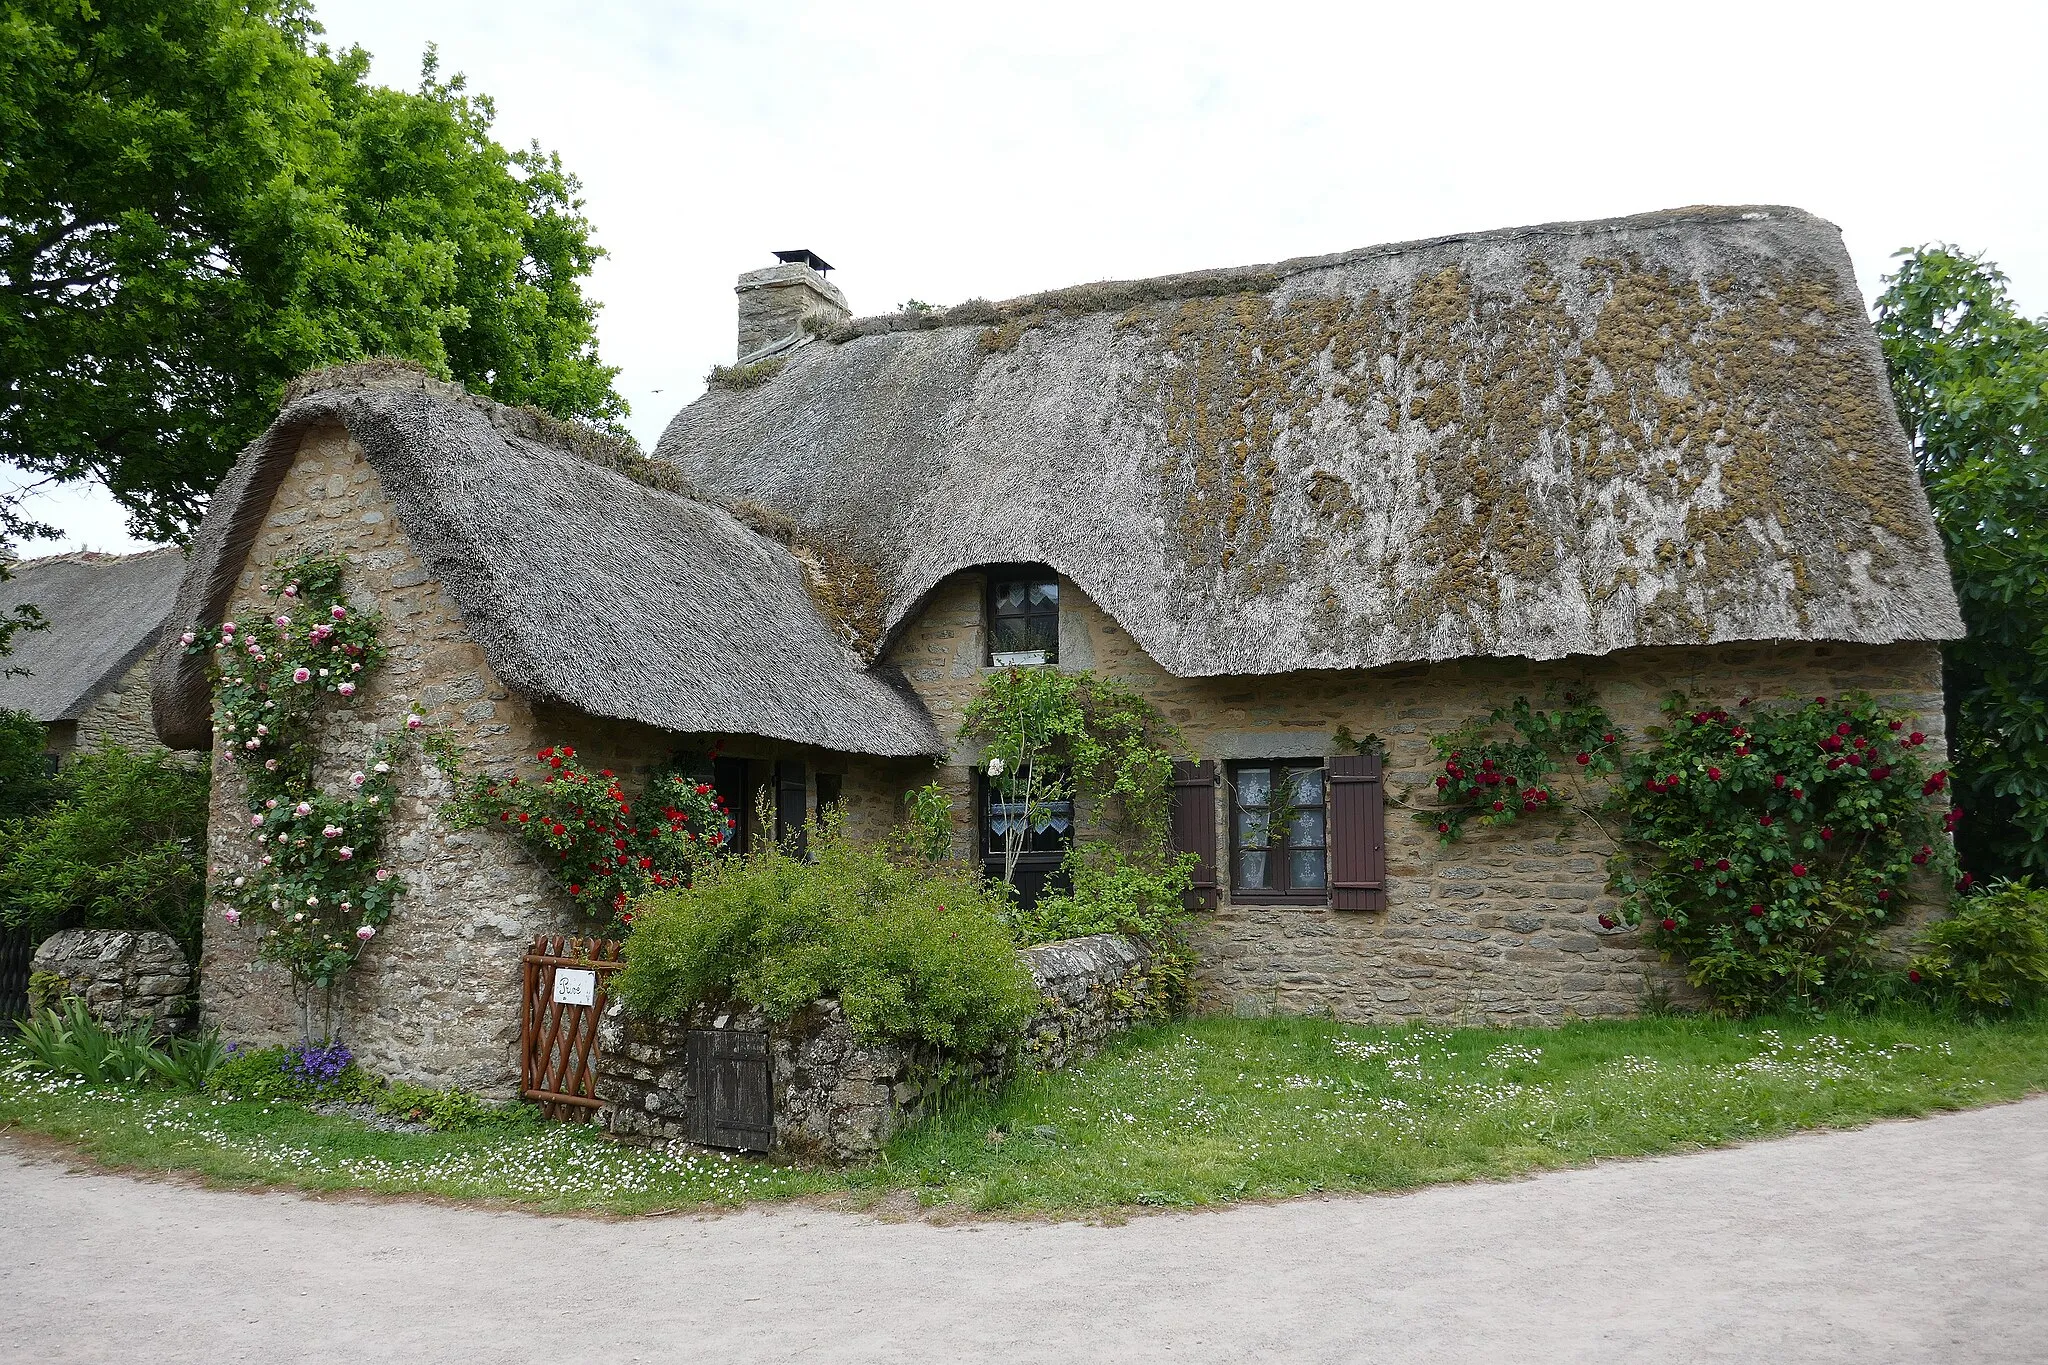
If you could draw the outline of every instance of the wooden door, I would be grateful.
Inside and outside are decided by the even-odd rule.
[[[690,1031],[688,1046],[691,1094],[688,1123],[690,1141],[709,1146],[755,1151],[768,1151],[773,1139],[773,1113],[767,1033],[758,1030],[700,1029]]]

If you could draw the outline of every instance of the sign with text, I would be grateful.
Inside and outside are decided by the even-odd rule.
[[[596,972],[592,970],[564,968],[556,971],[553,982],[553,1000],[555,1004],[570,1005],[594,1005],[596,989]]]

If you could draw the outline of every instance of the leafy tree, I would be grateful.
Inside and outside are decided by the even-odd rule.
[[[172,935],[197,962],[204,895],[204,849],[209,783],[206,769],[186,766],[161,749],[139,755],[117,748],[81,755],[66,764],[54,782],[54,802],[38,813],[0,823],[0,924],[26,928],[39,939],[63,927],[153,929]]]
[[[1965,863],[1982,877],[2048,872],[2048,321],[2025,318],[2008,298],[2005,277],[1990,263],[1944,245],[1905,252],[1877,305],[1877,324],[1901,418],[1914,449],[1948,551],[1968,634],[1946,650],[1946,692],[1959,804],[1968,813],[1957,834]]]
[[[44,727],[26,712],[0,709],[0,821],[32,814],[42,809],[52,798],[52,782]]]
[[[505,402],[534,404],[560,417],[610,422],[627,411],[595,349],[593,305],[580,286],[598,255],[573,176],[537,146],[510,152],[492,140],[493,102],[439,77],[431,48],[419,90],[410,94],[368,84],[368,53],[329,50],[303,0],[18,0],[0,9],[0,457],[53,480],[103,479],[143,536],[166,539],[196,523],[211,488],[274,411],[288,378],[313,366],[381,355],[405,357]]]

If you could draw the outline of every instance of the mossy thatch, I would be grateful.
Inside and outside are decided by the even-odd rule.
[[[709,393],[674,418],[656,451],[707,497],[765,505],[879,573],[890,631],[947,575],[985,562],[1042,561],[1073,578],[1166,667],[1185,676],[1355,667],[1488,654],[1549,658],[1642,646],[1741,640],[1935,641],[1961,632],[1955,600],[1850,264],[1833,227],[1794,208],[1709,208],[1440,238],[1253,267],[1104,284],[855,321],[831,344],[796,352],[772,387]]]

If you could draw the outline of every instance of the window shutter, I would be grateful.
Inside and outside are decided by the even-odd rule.
[[[1215,794],[1217,769],[1213,761],[1175,763],[1171,829],[1174,852],[1195,854],[1199,860],[1192,874],[1192,887],[1183,900],[1188,910],[1216,910],[1218,903]]]
[[[799,760],[778,760],[775,765],[776,799],[776,837],[779,843],[794,834],[798,837],[800,853],[807,803],[806,765]]]
[[[1382,787],[1382,762],[1378,754],[1336,756],[1329,760],[1329,841],[1331,904],[1334,910],[1385,910],[1385,806]]]

